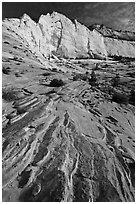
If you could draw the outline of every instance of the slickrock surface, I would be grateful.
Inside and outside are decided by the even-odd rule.
[[[86,27],[75,20],[73,22],[63,15],[56,12],[51,13],[53,14],[41,15],[37,24],[25,13],[21,19],[7,19],[3,21],[3,27],[13,32],[13,34],[18,36],[24,40],[24,42],[28,44],[32,52],[35,53],[43,58],[48,57],[54,55],[67,58],[105,58],[117,56],[127,57],[134,58],[135,56],[135,33],[129,32],[121,32],[113,31],[104,27],[101,29],[97,27],[95,30],[92,26],[92,32]]]
[[[58,45],[57,35],[60,35],[61,24],[58,19],[62,19],[69,23],[71,22],[61,15],[53,15],[41,16],[37,25],[30,19],[25,21],[26,16],[19,20],[8,20],[9,24],[4,23],[3,32],[3,95],[3,165],[3,201],[38,202],[66,201],[69,202],[129,202],[134,201],[135,158],[134,154],[135,140],[135,129],[134,106],[130,104],[121,104],[111,101],[111,95],[108,94],[107,89],[111,80],[115,75],[117,71],[120,75],[121,85],[114,90],[118,89],[128,94],[134,87],[134,62],[123,63],[119,62],[107,61],[80,60],[76,61],[55,59],[51,61],[45,60],[39,55],[37,49],[42,53],[46,47],[47,38],[45,36],[55,35],[54,48]],[[91,86],[88,81],[80,80],[80,78],[87,71],[91,72],[97,62],[99,65],[96,71],[99,86]],[[79,30],[80,24],[76,24],[77,33],[82,32],[84,35],[88,32],[84,25],[82,31]],[[54,23],[48,24],[51,19],[53,20],[57,30],[52,30],[51,25]],[[53,79],[63,80],[63,84],[57,85]],[[69,52],[74,54],[74,47],[70,43]],[[32,27],[40,30],[31,34]],[[71,36],[66,34],[61,41],[67,41],[66,36]],[[37,45],[39,37],[41,39],[39,49]],[[86,53],[79,43],[79,51],[82,49]],[[32,40],[32,34],[34,37],[34,43]],[[74,80],[75,75],[79,77]],[[31,44],[27,44],[27,39]],[[73,28],[76,25],[71,24]]]

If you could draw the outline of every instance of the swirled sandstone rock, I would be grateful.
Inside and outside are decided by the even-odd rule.
[[[47,46],[52,44],[52,48],[56,51],[61,30],[59,19],[65,17],[55,14],[41,17],[39,21],[44,27],[40,27],[27,16],[24,16],[22,20],[14,19],[6,20],[3,26],[3,59],[2,96],[3,100],[2,111],[3,116],[2,143],[2,199],[6,202],[59,202],[63,201],[72,202],[116,202],[133,202],[135,199],[135,157],[134,153],[135,141],[135,121],[134,106],[130,104],[120,104],[110,100],[110,96],[106,91],[108,82],[111,87],[110,81],[118,69],[122,82],[127,85],[121,85],[118,89],[124,89],[127,94],[134,85],[134,62],[125,64],[116,62],[109,62],[100,61],[100,67],[96,72],[99,85],[98,87],[91,86],[86,78],[85,82],[80,75],[85,76],[86,70],[90,71],[96,66],[92,60],[86,60],[85,64],[79,63],[69,60],[44,60],[39,54],[47,55]],[[67,31],[62,31],[66,33],[61,40],[62,45],[68,42],[67,39],[72,39]],[[74,39],[76,39],[77,33],[86,33],[87,28],[83,27],[83,31],[78,30],[75,34]],[[83,44],[79,38],[79,52],[83,54],[86,50],[81,51]],[[76,54],[76,49],[72,41],[71,47],[72,53]],[[78,22],[76,28],[82,28]],[[54,27],[51,26],[54,19]],[[60,52],[60,44],[57,51]],[[105,86],[103,90],[103,82],[105,82]],[[31,34],[32,27],[35,28]],[[68,23],[69,27],[70,21],[66,20]],[[38,40],[42,40],[40,45]],[[59,83],[61,79],[64,83]],[[52,32],[52,39],[50,36]]]

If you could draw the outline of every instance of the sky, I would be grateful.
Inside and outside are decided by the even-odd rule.
[[[87,26],[89,26],[95,23],[99,24],[103,24],[108,27],[119,30],[127,30],[134,31],[135,29],[135,3],[133,2],[3,2],[2,5],[2,18],[20,18],[24,13],[28,14],[31,18],[37,21],[41,14],[44,14],[51,13],[54,11],[64,14],[67,17],[71,19],[76,19],[83,24]]]

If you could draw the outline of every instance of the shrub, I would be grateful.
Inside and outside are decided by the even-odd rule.
[[[97,81],[96,75],[94,71],[94,69],[91,74],[91,80],[95,82]]]
[[[92,86],[96,86],[97,84],[97,80],[96,75],[94,71],[94,69],[91,74],[91,76],[89,80],[89,84]]]
[[[18,98],[17,95],[17,91],[16,91],[12,89],[3,89],[2,92],[2,98],[7,101],[10,102],[17,99]]]
[[[114,55],[113,58],[113,60],[120,61],[122,60],[122,56],[120,56]]]
[[[115,103],[123,104],[127,105],[129,101],[128,98],[128,96],[126,94],[122,93],[114,92],[113,96],[112,97],[112,101],[117,102]]]
[[[85,74],[78,74],[73,77],[73,81],[81,80],[86,81],[87,79],[87,75]]]
[[[54,79],[50,82],[50,86],[53,87],[59,87],[64,85],[65,83],[60,79],[61,80],[55,79]]]

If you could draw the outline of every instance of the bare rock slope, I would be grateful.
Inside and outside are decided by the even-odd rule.
[[[95,62],[91,60],[74,62],[70,60],[58,59],[50,61],[43,58],[53,51],[59,53],[63,52],[63,56],[85,56],[91,47],[105,55],[109,55],[103,43],[102,37],[76,22],[75,24],[60,14],[54,13],[53,15],[41,16],[37,24],[25,15],[21,20],[17,19],[7,19],[3,24],[3,65],[2,70],[3,74],[2,91],[3,104],[2,108],[3,118],[3,160],[2,193],[3,201],[9,202],[62,202],[60,201],[75,202],[129,202],[134,201],[134,197],[135,186],[134,182],[135,176],[135,160],[134,156],[135,136],[134,105],[130,104],[120,104],[111,100],[112,96],[108,94],[107,89],[111,80],[117,71],[121,77],[121,83],[116,89],[127,92],[134,88],[134,62],[125,63],[105,61],[97,62],[101,64],[96,73],[99,84],[98,86],[92,86],[88,80],[80,80],[80,77],[84,76],[86,71],[91,71],[95,66]],[[132,43],[128,41],[129,45],[132,47]],[[70,26],[71,24],[71,29],[65,29]]]
[[[27,15],[25,13],[21,19],[6,19],[3,23],[3,25],[14,32],[26,41],[30,47],[33,52],[44,57],[50,56],[54,54],[61,57],[70,58],[104,58],[118,56],[134,58],[134,48],[135,44],[133,39],[134,39],[135,34],[130,32],[128,33],[113,31],[112,35],[108,35],[108,31],[107,29],[107,35],[103,35],[106,34],[106,28],[100,29],[92,29],[91,31],[86,27],[75,20],[73,22],[63,15],[56,12],[51,13],[53,14],[41,15],[37,24]],[[118,36],[122,36],[122,38],[115,38],[116,34]],[[109,34],[112,33],[109,30]],[[128,36],[125,39],[125,35]]]

